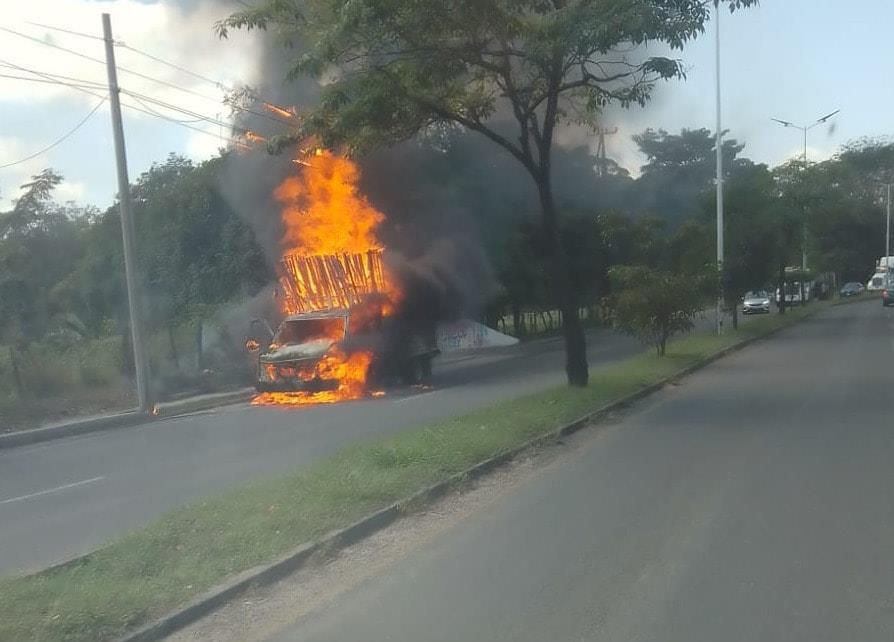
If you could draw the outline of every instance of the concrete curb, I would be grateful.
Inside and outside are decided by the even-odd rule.
[[[249,588],[271,584],[300,569],[317,553],[331,553],[345,548],[387,527],[406,513],[418,511],[467,481],[477,479],[527,453],[555,442],[578,431],[613,412],[619,410],[712,363],[757,341],[768,338],[796,324],[792,323],[775,329],[763,335],[750,337],[723,349],[633,393],[609,403],[571,422],[496,455],[369,515],[344,528],[335,530],[316,540],[301,545],[271,563],[252,568],[211,589],[182,607],[165,615],[118,639],[118,642],[156,642],[219,608]],[[813,317],[813,312],[803,318]]]
[[[176,401],[160,403],[156,405],[155,417],[169,417],[247,401],[257,394],[253,386],[234,391],[202,395]]]
[[[254,388],[244,388],[237,391],[202,395],[181,400],[156,404],[156,415],[149,416],[135,410],[35,429],[0,434],[0,450],[28,445],[88,433],[126,427],[151,422],[156,419],[171,417],[221,406],[248,401],[255,393]]]
[[[51,440],[93,432],[134,425],[152,420],[146,415],[135,410],[122,413],[94,418],[41,428],[0,434],[0,450],[33,444]]]

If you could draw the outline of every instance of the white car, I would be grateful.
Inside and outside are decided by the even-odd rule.
[[[762,290],[748,291],[742,299],[742,314],[763,313],[770,313],[770,296],[766,291]]]

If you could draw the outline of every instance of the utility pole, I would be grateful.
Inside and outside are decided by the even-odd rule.
[[[122,230],[126,283],[139,410],[144,413],[149,413],[152,407],[149,385],[148,363],[142,338],[142,322],[138,280],[136,276],[135,249],[135,234],[131,208],[124,136],[120,104],[110,16],[108,13],[102,13],[102,19],[108,78],[109,94],[117,169],[119,208]]]
[[[722,148],[721,94],[720,19],[720,3],[715,1],[715,51],[716,73],[716,178],[716,244],[717,264],[719,279],[716,309],[716,331],[719,336],[723,331],[723,290],[724,272],[723,268],[724,258],[724,223],[723,200],[723,171]]]

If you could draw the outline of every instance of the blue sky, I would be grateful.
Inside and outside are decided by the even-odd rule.
[[[888,136],[894,127],[887,116],[894,101],[894,84],[889,79],[892,56],[889,32],[894,20],[894,4],[880,0],[857,0],[847,8],[838,0],[764,0],[758,8],[722,16],[723,95],[724,127],[746,145],[746,156],[774,165],[801,151],[800,132],[772,123],[771,116],[803,124],[839,108],[833,127],[821,126],[811,131],[809,145],[810,159],[828,158],[843,142],[863,136]],[[99,34],[101,11],[111,12],[116,38],[228,84],[256,81],[259,46],[254,36],[239,35],[224,43],[214,38],[210,25],[228,12],[227,1],[154,2],[143,0],[32,0],[5,10],[0,25],[102,58],[102,43],[29,25],[28,20]],[[688,80],[662,85],[649,107],[624,112],[613,110],[606,114],[606,124],[619,125],[621,132],[608,140],[609,154],[634,171],[642,162],[628,136],[645,128],[714,127],[714,73],[713,24],[706,34],[679,54],[689,67]],[[80,130],[59,146],[36,159],[0,171],[0,207],[6,206],[26,177],[49,165],[60,170],[67,178],[59,196],[106,207],[111,201],[116,188],[108,109],[105,104]],[[48,144],[73,127],[99,100],[66,88],[0,78],[0,165],[17,160]],[[209,157],[220,144],[218,126],[197,124],[210,133],[202,134],[147,115],[126,111],[125,123],[131,178],[174,151],[198,159]],[[44,71],[101,81],[105,80],[102,66],[0,31],[0,60]],[[122,74],[121,86],[212,116],[227,110],[215,102]],[[123,49],[118,63],[214,98],[221,95],[219,89]],[[581,141],[580,132],[567,132],[559,138],[565,143]],[[0,73],[20,73],[2,67]]]

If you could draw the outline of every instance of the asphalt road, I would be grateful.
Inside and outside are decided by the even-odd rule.
[[[495,505],[473,515],[274,638],[280,642],[390,640],[398,642],[591,640],[613,642],[891,641],[894,635],[894,311],[872,302],[839,307],[719,362],[649,399],[619,422],[595,434],[578,436],[577,446],[500,499]]]
[[[105,540],[140,526],[166,510],[237,483],[300,467],[353,441],[381,437],[429,420],[445,418],[564,381],[564,360],[561,339],[555,338],[473,354],[445,356],[435,362],[432,391],[396,390],[384,398],[327,406],[296,408],[254,407],[244,404],[138,426],[68,438],[0,452],[0,575],[34,570],[99,547]],[[642,349],[635,341],[604,330],[590,333],[589,358],[592,365],[621,359]]]

